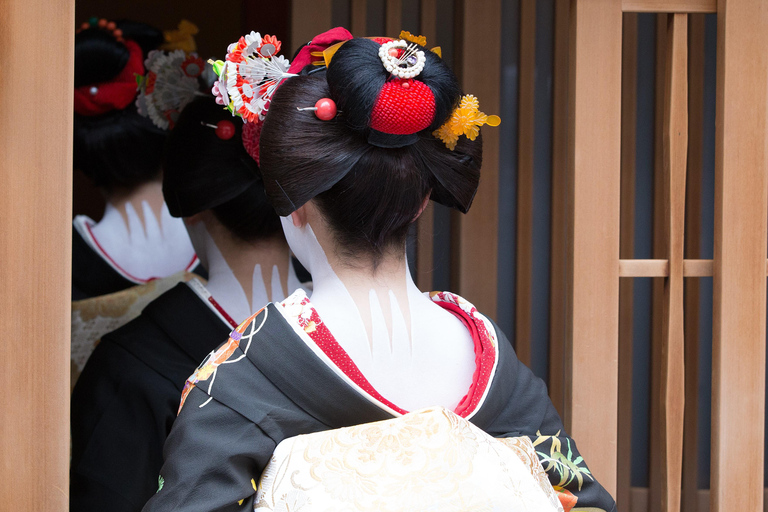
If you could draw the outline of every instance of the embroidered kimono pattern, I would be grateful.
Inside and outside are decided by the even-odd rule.
[[[144,510],[242,510],[255,507],[257,493],[251,481],[258,481],[277,447],[285,438],[390,419],[406,412],[376,392],[329,333],[302,290],[298,291],[282,304],[271,304],[239,326],[234,335],[199,368],[187,383],[183,405],[165,448],[166,461],[161,471],[164,487],[149,502]],[[544,383],[518,361],[509,342],[490,320],[481,315],[470,303],[455,295],[442,292],[431,295],[431,299],[460,318],[471,332],[475,345],[477,369],[470,391],[455,412],[494,438],[528,438],[565,511],[588,509],[609,512],[615,511],[615,502],[590,473],[549,400]]]
[[[433,510],[443,512],[456,512],[486,510],[534,510],[538,512],[563,512],[558,496],[546,476],[530,442],[527,437],[501,440],[491,437],[468,421],[441,407],[434,407],[411,413],[393,419],[289,438],[279,444],[259,483],[255,511],[306,511],[315,510],[391,512]]]
[[[231,330],[193,290],[188,283],[181,283],[148,304],[138,317],[116,330],[105,335],[94,351],[73,392],[71,403],[72,458],[70,476],[70,511],[75,512],[138,512],[158,488],[158,474],[163,463],[163,446],[175,419],[181,391],[188,376],[211,349]]]

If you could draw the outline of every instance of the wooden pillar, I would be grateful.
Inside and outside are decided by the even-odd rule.
[[[763,474],[765,403],[766,279],[766,224],[768,216],[768,158],[766,125],[768,82],[768,5],[762,0],[719,0],[718,5],[716,156],[715,161],[715,232],[714,255],[712,429],[711,511],[763,510]]]
[[[331,28],[332,0],[292,0],[291,17],[291,40],[294,51],[308,42],[315,36]]]
[[[359,37],[363,37],[367,35],[366,25],[367,15],[367,0],[351,0],[351,30],[352,34]]]
[[[425,291],[433,291],[434,243],[433,239],[434,233],[434,207],[431,201],[418,220],[417,230],[417,283],[420,290]],[[432,47],[437,45],[437,29],[436,25],[437,9],[437,0],[421,0],[420,7],[420,15],[421,33],[427,40],[428,45]]]
[[[663,291],[664,283],[662,279],[654,279],[652,287],[652,304],[650,414],[649,499],[650,506],[660,508],[662,479],[661,434],[661,412],[662,404],[660,387],[662,367],[661,360],[663,305]],[[663,143],[665,78],[666,74],[667,14],[658,14],[656,26],[655,77],[654,147],[654,172],[653,255],[654,259],[665,259],[667,252],[664,222]]]
[[[492,315],[497,311],[498,219],[499,133],[495,128],[483,128],[483,160],[480,185],[470,211],[465,215],[457,215],[456,229],[452,235],[458,246],[458,265],[453,266],[458,273],[458,293],[476,305],[479,311]],[[458,47],[457,66],[462,83],[463,90],[476,96],[480,102],[480,110],[488,114],[498,114],[500,105],[501,0],[489,0],[482,2],[472,2],[465,0],[460,2],[457,14],[463,30]],[[514,122],[514,120],[502,120],[502,122]]]
[[[663,147],[664,169],[664,220],[669,274],[664,283],[662,330],[662,360],[661,389],[662,397],[661,424],[663,469],[662,474],[662,512],[679,512],[680,508],[683,442],[684,384],[685,375],[684,358],[684,318],[683,270],[685,214],[685,189],[688,135],[687,32],[687,14],[676,13],[669,15],[667,29],[665,93],[664,98],[664,142]]]
[[[570,3],[566,1],[555,2],[554,61],[553,82],[552,179],[551,241],[550,316],[549,377],[549,391],[551,400],[560,415],[564,417],[565,405],[565,370],[566,308],[567,302],[565,285],[567,273],[567,235],[568,215],[567,208],[568,152],[567,147],[569,127],[568,121],[569,67],[569,41]]]
[[[688,104],[689,134],[686,197],[686,259],[701,259],[701,216],[703,167],[704,83],[704,58],[705,14],[694,14],[690,16],[689,45],[689,91]],[[683,469],[682,509],[686,512],[698,512],[698,442],[699,320],[700,278],[686,279],[685,288],[685,425],[683,448],[683,458],[686,462]]]
[[[621,156],[621,215],[620,258],[625,259],[634,258],[635,191],[636,173],[637,77],[638,27],[638,18],[636,13],[626,13],[623,18],[622,71]],[[633,308],[634,278],[626,278],[620,280],[619,321],[619,372],[618,395],[617,482],[616,503],[621,510],[628,510],[630,505],[632,438],[632,389],[633,367]]]
[[[520,34],[518,122],[518,166],[517,189],[517,244],[515,338],[515,350],[520,361],[527,366],[531,366],[532,344],[531,335],[532,313],[533,256],[534,166],[536,67],[536,0],[520,0]]]
[[[0,64],[7,78],[0,89],[0,251],[3,263],[0,269],[0,327],[5,335],[0,347],[0,385],[3,389],[0,411],[0,509],[12,511],[62,511],[68,508],[70,319],[71,281],[72,121],[74,71],[74,1],[0,0]],[[53,58],[44,58],[41,46],[53,50]]]
[[[619,253],[622,13],[620,3],[613,0],[571,0],[571,106],[569,144],[569,222],[568,337],[566,350],[569,375],[566,385],[566,424],[597,479],[614,495],[616,490],[618,350]]]
[[[402,28],[402,0],[386,0],[386,8],[385,35],[389,37],[398,37]]]

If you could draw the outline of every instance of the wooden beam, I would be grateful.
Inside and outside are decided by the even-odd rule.
[[[69,401],[72,208],[72,145],[75,5],[73,0],[64,0],[52,3],[45,0],[0,0],[0,59],[4,73],[25,79],[6,81],[0,91],[0,251],[3,263],[0,272],[3,291],[0,295],[0,327],[8,335],[0,347],[0,385],[4,390],[0,404],[0,502],[3,510],[26,511],[62,511],[68,509],[69,431]],[[57,50],[44,66],[29,65],[40,59],[40,49],[30,41],[43,41]]]
[[[455,223],[454,240],[458,245],[456,270],[459,293],[477,306],[479,310],[492,314],[497,311],[498,219],[499,132],[492,128],[483,128],[483,161],[480,185],[470,211],[465,215],[457,214]],[[457,16],[461,17],[462,33],[458,34],[460,42],[457,58],[463,89],[479,98],[481,110],[489,115],[499,113],[500,104],[501,0],[488,0],[483,2],[461,2]],[[477,48],[484,48],[478,53]]]
[[[332,0],[291,0],[291,40],[294,51],[310,41],[315,36],[331,28]],[[252,30],[258,30],[257,27]]]
[[[621,69],[622,15],[620,4],[613,0],[573,0],[571,7],[571,92],[569,144],[569,247],[567,368],[566,425],[577,442],[594,475],[612,495],[616,490],[616,459],[618,366],[619,232],[620,193]]]
[[[690,16],[688,78],[689,89],[688,102],[688,131],[689,135],[686,195],[686,242],[685,255],[687,259],[683,263],[683,276],[689,276],[691,258],[699,258],[701,254],[701,234],[702,214],[701,210],[702,194],[703,164],[704,58],[705,14],[694,14]],[[698,438],[699,324],[700,279],[688,279],[685,284],[685,399],[683,457],[686,463],[683,469],[682,508],[684,512],[697,512],[698,500]]]
[[[763,506],[763,474],[765,406],[766,296],[766,258],[768,206],[768,135],[765,130],[768,103],[768,9],[764,0],[720,0],[718,4],[717,53],[717,111],[715,167],[715,206],[713,338],[711,510],[715,512],[738,510],[760,510]]]
[[[669,13],[712,13],[717,12],[717,0],[622,0],[622,11],[627,12]]]
[[[417,226],[417,283],[420,290],[425,291],[433,291],[434,245],[434,208],[431,202],[419,218]],[[436,16],[437,12],[437,0],[421,0],[420,7],[420,15],[421,33],[427,40],[429,47],[436,46],[437,32]]]
[[[534,185],[534,155],[536,70],[535,65],[536,43],[536,0],[520,0],[520,32],[518,122],[517,234],[517,249],[515,317],[515,350],[520,361],[530,367],[531,361],[531,344],[533,260],[533,207]]]
[[[689,259],[684,260],[684,268],[683,272],[685,277],[713,277],[713,260]]]
[[[623,259],[619,261],[619,277],[667,277],[669,274],[669,262],[665,259]]]
[[[564,418],[565,408],[565,352],[567,304],[566,282],[568,261],[567,256],[567,239],[568,213],[567,208],[568,154],[567,147],[569,126],[568,122],[569,66],[569,43],[570,1],[555,2],[554,58],[553,81],[553,122],[552,145],[551,233],[550,312],[549,377],[549,391],[550,397],[559,414]]]
[[[662,512],[679,512],[681,501],[682,473],[682,458],[685,392],[684,341],[684,290],[683,271],[685,224],[685,190],[688,142],[687,21],[687,14],[676,13],[669,16],[667,30],[666,63],[666,82],[664,104],[664,169],[665,221],[669,266],[669,277],[665,280],[662,327],[662,379],[661,383],[662,401]]]
[[[628,13],[623,16],[622,49],[621,178],[620,258],[633,258],[634,254],[636,133],[637,115],[637,85],[638,19],[637,14]],[[616,496],[617,508],[622,509],[629,507],[631,479],[632,429],[633,324],[633,301],[634,279],[625,279],[620,281],[619,298],[619,364],[617,462],[617,491]]]
[[[619,261],[619,277],[669,277],[669,267],[668,260],[658,259],[623,259]],[[713,260],[689,259],[683,260],[683,277],[713,277]]]

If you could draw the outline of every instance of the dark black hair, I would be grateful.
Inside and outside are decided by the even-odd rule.
[[[138,114],[133,102],[126,108],[95,116],[74,115],[74,166],[80,169],[98,186],[110,193],[118,189],[131,189],[143,183],[160,178],[160,163],[166,132],[154,126],[150,120]],[[89,28],[75,35],[75,87],[97,84],[114,79],[128,63],[129,49],[109,32],[96,28]],[[142,49],[144,57],[163,43],[163,35],[161,31],[146,24],[124,20],[116,23],[124,38],[136,42]]]
[[[388,74],[378,56],[378,43],[365,39],[353,39],[345,43],[336,53],[327,72],[306,69],[298,76],[285,80],[273,97],[261,134],[261,168],[267,193],[280,215],[286,215],[313,198],[335,234],[338,248],[348,256],[368,255],[377,263],[386,250],[403,247],[409,226],[417,217],[425,199],[430,193],[433,200],[465,212],[470,206],[478,185],[482,154],[482,138],[471,141],[461,136],[453,152],[432,135],[432,131],[444,123],[460,99],[460,89],[454,75],[438,56],[428,51],[424,71],[416,78],[429,86],[435,97],[436,115],[431,125],[417,134],[415,143],[403,147],[383,148],[369,143],[371,111]],[[311,106],[324,96],[335,100],[340,112],[334,120],[321,121],[310,111],[297,111],[297,107]]]
[[[212,97],[198,97],[184,108],[167,140],[163,161],[163,191],[171,216],[186,217],[211,209],[218,220],[234,235],[244,241],[251,242],[282,235],[280,220],[267,200],[256,162],[249,156],[242,143],[242,123],[216,103]],[[229,121],[235,129],[233,138],[225,140],[218,137],[214,128],[202,124],[216,125],[220,121]]]

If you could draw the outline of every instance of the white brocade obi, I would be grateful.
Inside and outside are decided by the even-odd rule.
[[[259,482],[255,510],[302,512],[334,512],[357,511],[406,512],[427,511],[562,512],[563,508],[541,465],[531,442],[527,437],[495,439],[455,413],[439,407],[413,412],[393,419],[288,438],[279,443]]]

